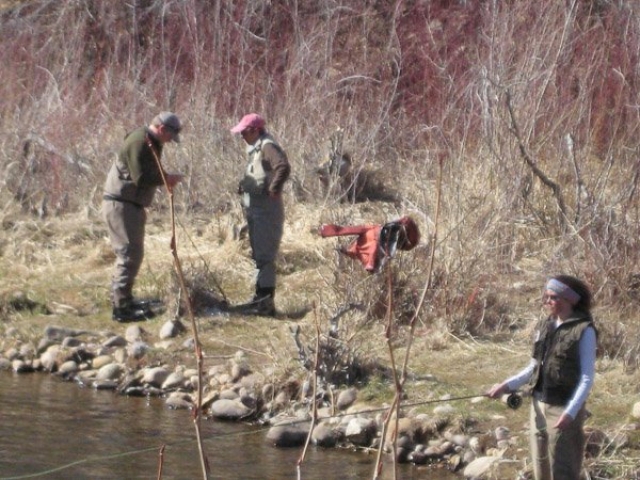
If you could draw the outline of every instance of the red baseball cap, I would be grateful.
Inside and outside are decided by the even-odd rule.
[[[258,114],[254,113],[251,113],[244,116],[238,124],[229,131],[235,134],[242,133],[245,129],[250,128],[264,128],[265,124],[264,118]]]

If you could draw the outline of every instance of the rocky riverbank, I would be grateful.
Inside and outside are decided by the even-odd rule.
[[[383,435],[383,420],[395,393],[384,321],[376,315],[374,297],[368,315],[359,310],[360,304],[344,303],[352,284],[373,297],[384,283],[377,277],[359,275],[359,270],[336,276],[340,268],[330,261],[334,246],[311,232],[320,221],[305,209],[290,228],[283,253],[278,319],[226,315],[215,308],[222,290],[230,304],[239,303],[253,293],[247,290],[254,267],[243,243],[220,235],[218,224],[194,221],[189,233],[198,239],[198,252],[189,251],[186,240],[181,245],[204,357],[202,372],[202,415],[208,419],[260,423],[268,429],[264,441],[279,448],[300,446],[314,425],[312,440],[320,448],[345,448],[374,453]],[[173,280],[167,233],[160,221],[149,222],[146,264],[137,289],[138,294],[163,299],[167,310],[146,323],[122,324],[112,321],[107,289],[114,258],[101,223],[66,217],[42,224],[5,220],[7,236],[3,248],[0,282],[0,368],[17,375],[49,374],[92,388],[119,395],[151,397],[169,408],[194,409],[198,380],[191,325],[178,312],[179,289]],[[414,334],[399,420],[390,422],[385,441],[385,463],[389,464],[391,439],[397,434],[396,460],[419,465],[421,469],[450,469],[459,477],[494,478],[528,477],[528,400],[518,411],[477,396],[528,362],[531,309],[526,292],[513,290],[523,298],[510,302],[510,318],[522,319],[510,333],[461,338],[433,315],[419,322]],[[596,383],[587,407],[594,413],[587,423],[591,433],[586,469],[595,478],[634,478],[640,451],[640,399],[635,388],[640,372],[616,357],[598,358]],[[391,342],[397,359],[407,352],[407,327],[399,310]],[[314,403],[311,368],[315,361],[316,326],[321,326],[321,370],[326,382],[319,382]],[[317,421],[312,422],[313,405],[317,406]]]
[[[20,374],[49,373],[94,389],[114,391],[121,395],[155,397],[172,409],[193,409],[197,402],[198,370],[190,366],[189,352],[193,352],[193,339],[184,335],[186,328],[177,320],[161,324],[157,333],[150,332],[151,323],[125,326],[123,333],[89,331],[51,325],[45,327],[41,337],[19,342],[0,353],[0,368]],[[316,389],[316,414],[313,420],[313,388],[309,383],[295,378],[274,382],[269,365],[260,370],[250,364],[247,354],[239,349],[235,354],[220,358],[202,374],[203,389],[202,412],[205,418],[222,421],[250,421],[270,426],[264,440],[277,447],[300,447],[304,444],[312,427],[311,442],[321,448],[347,447],[357,449],[378,449],[381,441],[387,406],[370,404],[360,399],[359,390],[353,387],[333,391],[330,385],[318,385]],[[496,415],[482,429],[473,416],[459,414],[451,395],[422,403],[431,405],[432,413],[419,413],[415,403],[402,408],[400,418],[391,420],[385,434],[385,453],[390,456],[392,441],[396,437],[396,461],[449,469],[467,478],[528,478],[529,472],[523,470],[527,454],[525,430],[511,432],[504,416]],[[600,430],[592,430],[588,453],[594,457],[607,445],[626,441],[623,435],[613,439]],[[490,401],[480,397],[464,399],[465,404],[472,405]],[[5,341],[12,338],[16,330],[8,326],[4,335]],[[640,405],[636,405],[636,414],[640,417]]]

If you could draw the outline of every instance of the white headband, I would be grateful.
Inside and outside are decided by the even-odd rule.
[[[553,291],[573,304],[577,303],[580,299],[582,297],[567,285],[555,279],[548,280],[548,282],[545,289]]]

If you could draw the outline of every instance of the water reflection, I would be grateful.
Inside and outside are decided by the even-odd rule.
[[[117,479],[158,479],[159,453],[163,445],[162,476],[163,480],[203,478],[192,419],[189,412],[168,410],[161,400],[122,397],[109,392],[86,389],[64,382],[53,376],[40,374],[18,375],[0,371],[0,480],[25,478],[110,480]],[[264,441],[266,430],[248,425],[203,420],[201,427],[205,450],[210,466],[210,478],[231,480],[297,479],[296,467],[302,449],[275,449]],[[336,449],[326,450],[310,448],[302,468],[302,480],[340,479],[344,480],[372,478],[375,455]],[[398,478],[411,480],[416,479],[451,480],[459,477],[447,472],[402,464]],[[387,480],[393,478],[389,464],[381,478]]]

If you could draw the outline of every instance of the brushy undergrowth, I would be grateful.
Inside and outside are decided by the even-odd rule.
[[[388,346],[392,346],[397,365],[407,350],[410,331],[407,318],[415,312],[420,287],[419,274],[424,259],[420,249],[400,253],[378,274],[372,275],[334,250],[341,240],[320,238],[313,228],[295,230],[295,225],[317,223],[324,214],[322,210],[302,205],[290,205],[282,256],[304,259],[294,268],[280,272],[280,286],[277,301],[281,312],[279,320],[224,315],[217,309],[222,298],[235,305],[251,295],[252,269],[245,240],[231,237],[220,243],[216,226],[182,214],[177,243],[199,328],[206,368],[239,349],[246,352],[253,367],[270,375],[274,381],[301,385],[310,382],[317,357],[321,385],[336,390],[353,384],[361,390],[361,401],[375,405],[391,402],[395,391]],[[481,292],[471,292],[460,309],[440,310],[441,292],[436,287],[417,318],[403,399],[408,402],[434,401],[451,396],[481,395],[493,382],[500,380],[528,361],[531,326],[541,313],[538,288],[505,289],[498,285]],[[84,256],[75,256],[72,248],[34,249],[22,235],[25,230],[5,237],[12,254],[30,250],[30,276],[18,256],[6,255],[0,258],[0,268],[5,274],[0,281],[0,331],[12,328],[12,337],[0,336],[2,350],[9,348],[7,338],[21,338],[24,344],[38,339],[46,325],[56,324],[91,330],[114,329],[106,294],[112,267],[104,225],[99,217],[66,216],[38,221],[61,244],[68,244],[83,224],[96,233],[73,244]],[[624,478],[640,455],[640,445],[634,431],[629,429],[631,406],[638,400],[640,371],[622,357],[603,353],[598,360],[598,378],[588,407],[593,415],[588,424],[624,441],[598,450],[588,459],[589,471],[604,478]],[[170,255],[167,211],[152,212],[147,245],[147,257],[137,289],[141,296],[162,296],[168,305],[167,314],[143,326],[152,333],[167,319],[179,315],[179,292]],[[490,429],[496,418],[523,436],[527,418],[526,409],[508,413],[498,404],[486,400],[471,407],[458,406],[459,422],[475,422],[469,429]],[[178,361],[193,364],[192,353],[183,349],[174,353],[157,351],[146,361],[162,364]],[[396,311],[388,337],[386,311],[388,274],[396,287],[393,294]],[[356,215],[377,210],[373,205],[344,206]],[[34,221],[16,211],[12,217],[15,224]],[[595,314],[601,325],[611,317],[600,307]],[[316,357],[316,328],[320,329],[320,355]],[[430,405],[413,407],[414,411],[429,413]],[[522,282],[528,274],[520,273],[515,277]],[[465,321],[476,329],[462,328]]]

